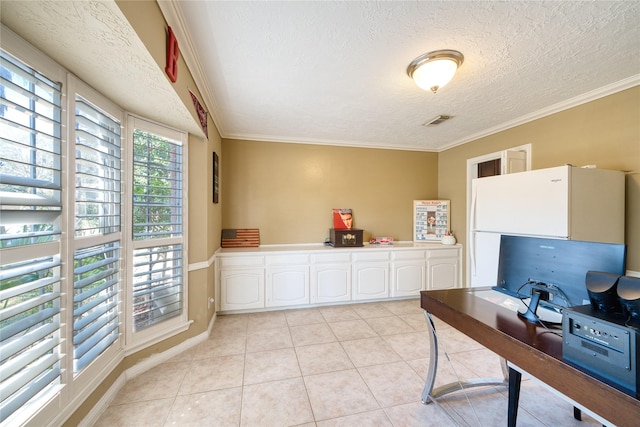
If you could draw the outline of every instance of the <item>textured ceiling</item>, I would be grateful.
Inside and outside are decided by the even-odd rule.
[[[14,1],[0,0],[0,15],[5,25],[90,85],[126,110],[180,129],[204,136],[199,126],[178,96],[165,75],[148,52],[114,1]]]
[[[221,135],[227,138],[437,151],[633,86],[640,84],[640,1],[570,1],[468,2],[446,1],[320,1],[316,2],[163,1],[159,2],[168,23],[177,34],[181,52],[192,71]],[[113,1],[1,1],[2,22],[124,108],[194,133],[201,132],[164,75]],[[455,49],[463,53],[466,59],[454,79],[436,94],[420,90],[406,75],[406,66],[418,55],[436,49]],[[441,113],[454,117],[435,128],[421,125]]]
[[[393,1],[349,2],[339,1],[289,2],[174,1],[160,3],[171,26],[182,26],[181,32],[198,53],[190,61],[197,61],[209,88],[210,107],[222,135],[229,138],[305,142],[430,150],[453,146],[605,93],[640,84],[640,2],[518,1]],[[435,94],[420,90],[406,74],[406,66],[420,54],[437,49],[456,49],[466,57],[454,80]],[[439,114],[454,116],[436,128],[421,125]]]

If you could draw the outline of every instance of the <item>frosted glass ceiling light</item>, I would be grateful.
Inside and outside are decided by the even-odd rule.
[[[421,88],[425,90],[430,90],[434,93],[449,82],[455,74],[459,66],[463,63],[464,57],[460,52],[452,50],[439,50],[423,54],[411,62],[407,69],[407,73],[416,83]]]

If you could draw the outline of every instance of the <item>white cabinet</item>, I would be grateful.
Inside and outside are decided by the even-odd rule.
[[[366,253],[353,253],[352,278],[352,300],[358,300],[377,299],[389,297],[389,251],[377,251]]]
[[[391,265],[391,297],[418,296],[420,291],[425,289],[425,250],[412,250],[393,253]]]
[[[219,272],[220,288],[220,310],[238,310],[264,308],[264,257],[260,256],[245,256],[243,257],[234,257],[222,258],[219,263],[220,273]]]
[[[459,248],[453,249],[447,249],[431,250],[427,251],[427,289],[431,290],[457,288],[461,285],[461,252]]]
[[[220,272],[221,300],[221,310],[232,310],[264,308],[264,268],[246,268],[241,270],[225,270]]]
[[[309,304],[310,300],[309,295],[309,276],[308,255],[303,254],[299,255],[277,256],[266,256],[266,307],[275,307],[297,305]]]
[[[350,252],[337,252],[329,254],[312,255],[311,270],[311,282],[310,299],[311,303],[321,303],[347,301],[351,300],[351,275]]]
[[[217,277],[216,297],[219,311],[256,311],[281,307],[294,307],[355,301],[380,300],[388,298],[417,297],[422,290],[455,288],[461,286],[461,245],[447,246],[439,244],[419,244],[405,243],[392,246],[355,248],[329,248],[322,246],[298,246],[275,245],[269,248],[222,250],[218,251],[216,263]]]

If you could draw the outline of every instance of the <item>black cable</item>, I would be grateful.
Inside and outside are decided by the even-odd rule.
[[[544,328],[546,332],[554,334],[558,336],[562,337],[562,333],[559,333],[549,327],[545,323],[537,314],[537,313],[530,309],[530,306],[524,301],[527,297],[519,297],[520,300],[525,307],[527,311],[531,311],[535,317],[538,324]],[[530,279],[525,282],[517,289],[516,293],[519,294],[521,289],[525,286],[531,284],[541,284],[545,286],[559,291],[559,295],[570,305],[568,299],[566,299],[566,296],[557,286],[553,285],[550,286],[542,282],[536,281]]]

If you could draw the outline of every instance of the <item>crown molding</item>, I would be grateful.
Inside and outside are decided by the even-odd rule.
[[[178,5],[179,2],[174,0],[158,0],[157,2],[166,21],[168,26],[170,26],[178,39],[180,52],[187,65],[200,93],[219,134],[224,138],[225,132],[220,117],[219,110],[215,101],[215,96],[214,92],[209,84],[203,69],[198,59],[198,55],[193,42],[185,28],[186,28],[184,17]]]
[[[504,123],[500,125],[469,136],[447,145],[438,150],[440,152],[501,132],[532,121],[554,114],[582,105],[587,103],[640,85],[640,74],[635,75],[619,81],[588,92],[555,104],[548,107]]]

